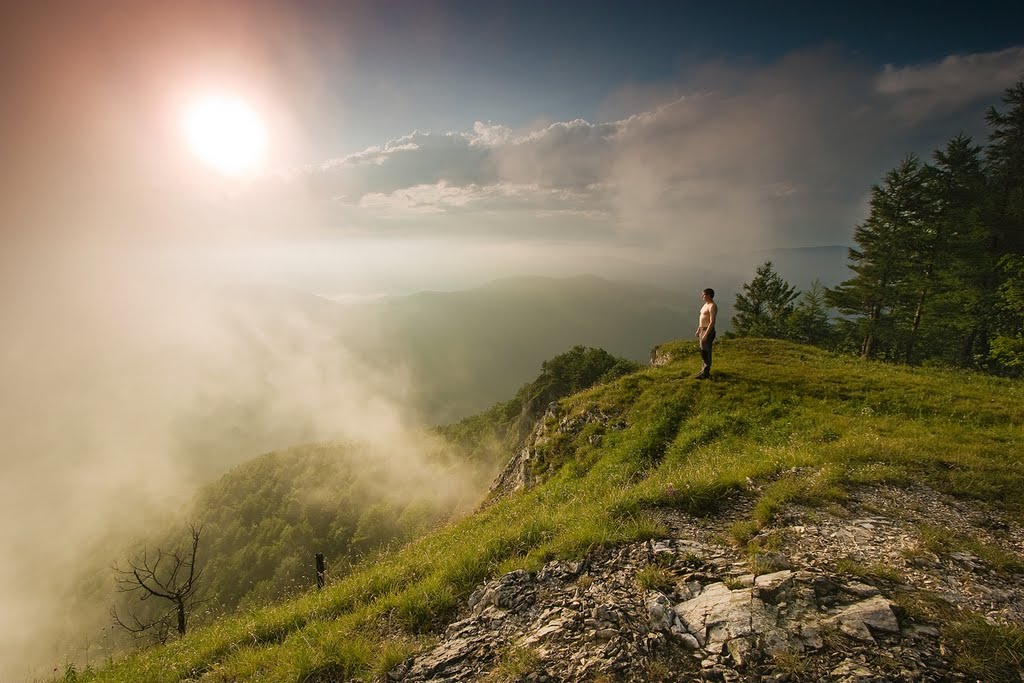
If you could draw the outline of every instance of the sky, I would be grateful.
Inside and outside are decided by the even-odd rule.
[[[279,289],[344,298],[470,286],[513,275],[725,273],[766,250],[849,245],[855,225],[866,216],[871,185],[911,151],[925,156],[962,131],[985,141],[984,111],[1024,75],[1024,8],[1018,3],[854,3],[554,2],[177,0],[173,2],[44,0],[0,5],[0,521],[0,679],[26,680],[37,667],[82,652],[82,623],[106,619],[107,605],[76,622],[68,612],[81,559],[110,539],[144,532],[148,521],[181,503],[218,464],[303,440],[381,438],[412,453],[418,428],[402,398],[411,392],[402,368],[366,368],[337,348],[335,332],[307,319]],[[186,121],[196,102],[212,96],[241,101],[262,127],[266,139],[259,165],[227,175],[190,146]],[[44,592],[28,591],[42,565],[65,582]],[[237,415],[248,415],[249,434],[238,431]],[[217,133],[228,140],[242,127],[237,124]]]
[[[969,9],[932,3],[747,3],[419,2],[69,2],[5,6],[0,112],[2,180],[9,190],[3,239],[9,244],[155,246],[190,263],[311,288],[388,289],[386,277],[358,277],[371,261],[387,274],[423,270],[422,287],[465,284],[530,266],[532,246],[559,253],[547,270],[580,270],[578,252],[686,267],[733,251],[846,244],[865,211],[869,187],[909,151],[926,156],[961,130],[984,140],[984,110],[1024,74],[1024,45],[1017,2],[973,3]],[[228,94],[246,102],[266,126],[267,150],[262,165],[244,178],[225,177],[196,159],[182,139],[183,110],[203,93]],[[482,244],[489,248],[489,267],[451,278],[475,261]]]

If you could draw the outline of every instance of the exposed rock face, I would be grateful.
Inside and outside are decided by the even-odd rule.
[[[739,680],[772,675],[774,657],[813,655],[824,651],[823,633],[847,634],[853,638],[843,651],[860,649],[881,639],[911,643],[913,636],[904,637],[890,602],[879,594],[865,598],[836,579],[810,572],[785,570],[765,575],[726,576],[733,563],[699,561],[695,552],[711,550],[668,539],[656,542],[634,544],[575,563],[550,562],[534,576],[519,570],[483,585],[469,597],[466,617],[450,626],[438,646],[394,670],[389,677],[395,682],[466,681],[479,679],[517,650],[532,649],[536,663],[522,680],[584,681],[598,672],[633,681],[649,680],[651,662],[660,658],[673,662],[673,672],[682,679]],[[637,570],[651,565],[679,573],[674,588],[661,591],[642,587],[637,580]],[[842,668],[845,658],[821,654],[829,669]],[[924,663],[910,655],[905,664],[920,672]]]
[[[654,346],[650,352],[650,365],[657,367],[671,363],[676,359],[671,353],[659,346]]]
[[[550,562],[535,574],[519,570],[485,583],[470,595],[461,619],[450,625],[434,648],[403,663],[388,675],[390,682],[475,681],[500,673],[494,680],[541,681],[588,681],[604,675],[610,681],[841,681],[845,683],[893,681],[966,681],[954,668],[937,627],[909,618],[897,604],[898,595],[921,588],[912,584],[853,576],[834,571],[835,561],[868,549],[879,554],[902,538],[898,523],[882,515],[871,518],[816,513],[818,527],[805,526],[783,553],[796,568],[755,575],[748,572],[745,555],[720,540],[722,528],[672,512],[665,519],[671,537],[594,552],[579,562]],[[987,570],[974,579],[983,588],[964,596],[946,595],[952,602],[981,610],[994,590],[1009,601],[998,614],[1018,621],[1024,613],[1024,587],[1000,584]],[[978,559],[966,558],[946,570],[953,576]],[[937,495],[923,492],[918,499],[932,506]],[[884,513],[884,499],[872,499],[871,508]],[[1014,545],[1022,533],[1015,527],[1009,537]],[[906,508],[909,496],[901,492],[898,502]],[[860,536],[853,529],[872,532],[871,538]],[[818,543],[818,551],[808,555],[808,547]]]
[[[599,444],[604,429],[625,429],[625,423],[599,411],[585,409],[562,415],[558,402],[552,402],[538,422],[530,435],[517,450],[509,462],[498,475],[489,490],[489,497],[492,501],[520,490],[533,488],[539,481],[535,473],[542,458],[543,446],[556,434],[577,433],[589,423],[598,423],[602,429],[590,437],[592,444]]]
[[[547,440],[548,424],[557,418],[558,404],[553,402],[538,422],[531,435],[516,449],[515,453],[508,463],[496,477],[489,490],[489,498],[493,500],[510,494],[520,490],[530,488],[536,483],[532,475],[533,463],[536,459],[538,454],[538,448]]]

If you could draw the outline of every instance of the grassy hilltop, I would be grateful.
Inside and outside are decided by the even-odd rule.
[[[901,486],[923,484],[941,492],[980,501],[1019,525],[1024,513],[1024,384],[977,374],[869,363],[786,342],[737,339],[720,342],[716,350],[716,377],[707,383],[691,379],[699,364],[692,340],[662,346],[675,359],[662,367],[646,368],[565,398],[548,417],[529,472],[536,486],[502,498],[364,565],[322,591],[238,613],[192,631],[179,641],[135,653],[78,679],[127,683],[184,681],[324,681],[380,677],[416,650],[426,647],[463,606],[468,595],[483,579],[518,568],[534,570],[551,558],[578,558],[591,549],[663,534],[654,511],[666,507],[709,519],[740,508],[750,511],[730,527],[734,542],[749,548],[755,571],[757,545],[749,540],[793,505],[822,506],[844,499],[854,488],[879,483]],[[944,614],[943,629],[965,652],[983,641],[987,659],[1013,663],[1024,640],[1021,628],[989,626],[969,613]],[[449,429],[463,442],[488,437],[493,410]],[[973,552],[990,560],[994,571],[1022,572],[1020,557],[998,556],[979,546]],[[970,540],[947,538],[947,547]]]

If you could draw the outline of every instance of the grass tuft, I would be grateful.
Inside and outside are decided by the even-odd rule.
[[[643,567],[637,572],[636,579],[636,583],[642,588],[648,590],[655,590],[663,592],[667,592],[673,588],[676,582],[676,575],[670,570],[661,566],[651,564]]]
[[[527,647],[510,647],[502,650],[498,654],[494,668],[481,680],[485,683],[513,683],[528,674],[537,670],[541,658],[535,649]]]
[[[1018,683],[1021,679],[1021,672],[1024,668],[1024,628],[1017,624],[991,624],[979,616],[970,616],[955,623],[945,631],[956,654],[954,662],[958,669],[973,678],[994,683]]]
[[[878,580],[893,583],[901,582],[904,578],[903,574],[893,567],[880,563],[865,564],[848,558],[840,558],[835,565],[835,571],[839,574],[864,580]]]

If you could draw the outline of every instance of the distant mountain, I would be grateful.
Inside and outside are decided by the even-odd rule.
[[[690,334],[698,309],[699,301],[659,287],[628,282],[616,282],[593,276],[580,276],[569,278],[524,277],[497,280],[472,290],[449,292],[426,292],[350,305],[338,304],[339,320],[344,320],[342,336],[367,362],[384,366],[399,364],[410,372],[413,386],[411,398],[429,423],[450,422],[490,406],[514,393],[526,377],[535,376],[543,360],[576,345],[602,348],[615,355],[637,361],[646,361],[651,347],[665,340]]]
[[[780,248],[751,251],[731,249],[708,255],[698,267],[692,268],[622,262],[610,271],[617,278],[634,280],[686,292],[712,286],[720,296],[720,303],[731,303],[741,284],[752,279],[757,266],[771,260],[780,276],[799,289],[805,289],[816,279],[826,286],[832,286],[849,277],[847,261],[848,247],[844,245],[818,246]]]
[[[403,408],[430,425],[450,423],[490,407],[515,393],[526,378],[535,376],[544,360],[577,345],[600,348],[633,361],[647,362],[650,348],[670,338],[692,338],[703,286],[717,288],[721,331],[727,331],[735,294],[763,260],[775,259],[780,273],[798,287],[815,271],[812,264],[797,272],[797,264],[835,262],[846,248],[828,246],[809,259],[806,249],[748,254],[749,273],[739,260],[722,259],[707,265],[724,268],[713,277],[695,271],[649,270],[648,279],[672,280],[678,287],[672,288],[587,275],[564,278],[522,277],[499,279],[470,290],[425,292],[334,301],[305,292],[272,289],[231,291],[225,299],[223,320],[231,345],[221,349],[199,376],[211,387],[207,395],[189,405],[180,419],[181,461],[194,462],[197,482],[208,481],[256,454],[310,442],[346,438],[348,425],[344,406],[350,400],[378,400]]]

